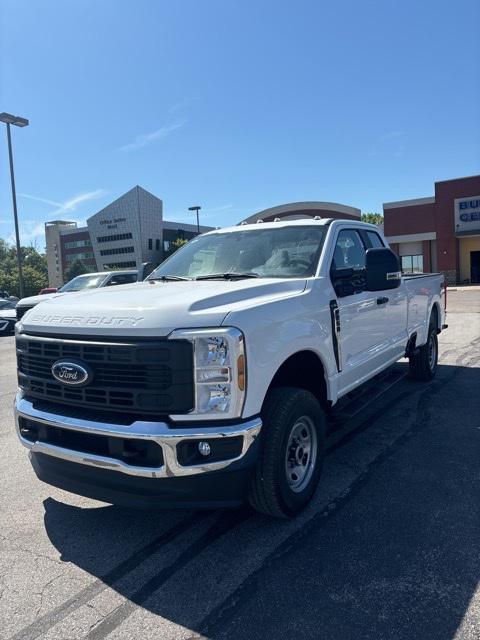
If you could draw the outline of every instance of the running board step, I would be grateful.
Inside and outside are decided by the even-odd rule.
[[[406,377],[407,373],[405,364],[397,363],[392,367],[376,376],[342,398],[331,410],[328,414],[328,419],[330,430],[335,430],[358,414],[369,405],[380,397],[401,380]]]

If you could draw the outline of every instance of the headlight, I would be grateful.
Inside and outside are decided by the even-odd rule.
[[[235,328],[219,328],[217,329],[178,330],[169,335],[170,339],[187,339],[193,343],[194,359],[195,408],[188,414],[169,416],[175,420],[193,420],[201,417],[222,419],[239,418],[243,407],[245,392],[245,357],[244,338],[242,332]]]

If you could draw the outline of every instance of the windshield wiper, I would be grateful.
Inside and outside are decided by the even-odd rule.
[[[259,274],[252,272],[227,272],[223,273],[217,273],[204,275],[200,275],[195,278],[197,280],[224,279],[228,280],[250,278],[258,278]]]
[[[153,277],[148,277],[147,280],[152,281],[164,281],[162,282],[171,281],[185,281],[190,280],[190,278],[172,275],[163,275],[159,276]]]

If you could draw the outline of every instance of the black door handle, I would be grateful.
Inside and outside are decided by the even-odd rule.
[[[376,303],[377,301],[377,305],[380,305],[388,303],[389,299],[388,297],[378,297]]]

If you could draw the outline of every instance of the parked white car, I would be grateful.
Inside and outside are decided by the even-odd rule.
[[[406,355],[413,378],[430,381],[437,369],[438,335],[445,326],[443,274],[401,277],[398,259],[376,226],[349,220],[307,219],[240,226],[215,231],[196,237],[156,269],[145,283],[55,298],[39,305],[17,325],[19,391],[15,403],[18,437],[29,450],[33,467],[39,479],[66,490],[106,502],[147,507],[221,507],[238,505],[248,500],[257,510],[278,517],[292,517],[309,502],[320,478],[325,451],[326,414],[343,397]]]
[[[17,320],[21,319],[25,313],[38,304],[49,299],[60,297],[68,293],[72,293],[86,290],[136,282],[138,275],[138,271],[134,270],[128,271],[115,271],[92,273],[81,275],[74,278],[61,287],[58,292],[27,297],[20,300],[17,305]]]

